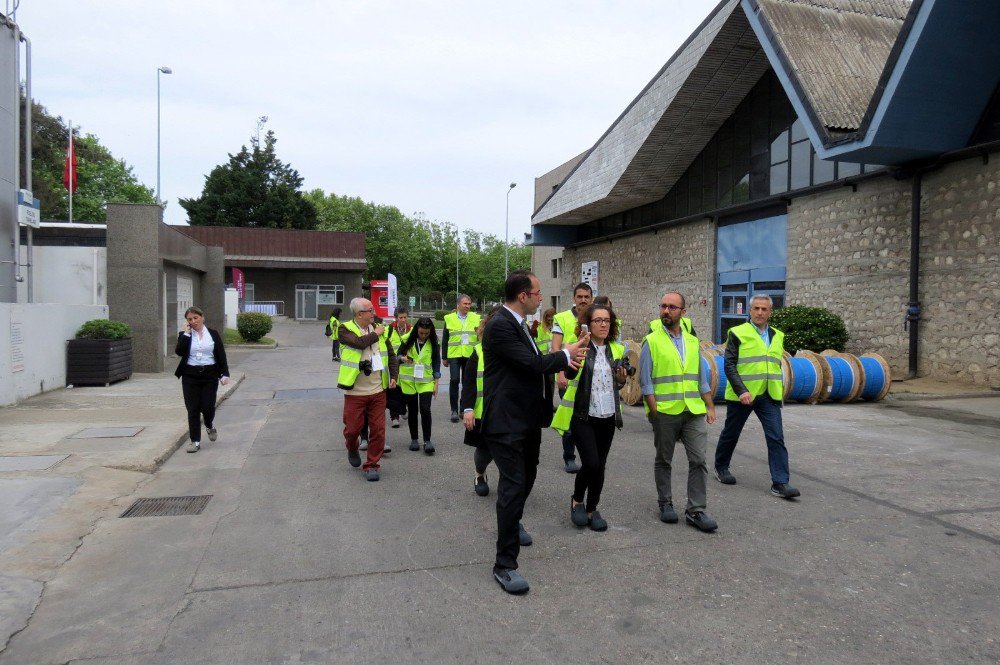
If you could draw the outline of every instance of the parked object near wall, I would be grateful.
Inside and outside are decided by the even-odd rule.
[[[84,323],[77,332],[76,339],[68,340],[66,384],[75,386],[90,385],[105,385],[130,378],[133,371],[133,348],[131,330],[125,323],[103,319],[95,319]]]

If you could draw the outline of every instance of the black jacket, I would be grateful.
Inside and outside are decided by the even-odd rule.
[[[217,330],[206,327],[214,342],[214,347],[215,365],[217,372],[218,378],[225,377],[229,377],[229,369],[226,355],[222,339]],[[178,378],[182,376],[184,368],[190,354],[191,342],[191,337],[183,332],[179,332],[175,352],[180,358],[175,374]]]
[[[566,354],[562,352],[544,355],[539,354],[533,342],[518,323],[512,313],[502,307],[486,326],[483,337],[484,362],[484,403],[482,428],[484,435],[505,435],[522,436],[550,425],[552,416],[551,382],[544,380],[545,375],[565,370],[568,366]]]
[[[582,373],[575,394],[573,416],[585,420],[589,419],[589,410],[592,385],[593,371],[595,365],[597,349],[592,341],[587,352],[585,363],[581,369]],[[624,386],[624,382],[619,382],[616,377],[614,381],[616,389],[614,392],[616,428],[620,429],[624,426],[620,410],[620,388]],[[605,356],[610,367],[615,368],[610,345],[605,345]],[[574,379],[578,372],[567,368],[565,374],[568,379]]]

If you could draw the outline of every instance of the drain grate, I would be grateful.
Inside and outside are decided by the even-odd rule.
[[[214,495],[203,495],[201,496],[189,496],[142,498],[135,501],[125,512],[120,515],[121,518],[140,517],[197,515],[201,513]]]

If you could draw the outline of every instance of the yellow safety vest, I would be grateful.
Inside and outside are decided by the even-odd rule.
[[[429,339],[423,345],[421,352],[417,353],[417,341],[410,348],[407,354],[415,363],[401,363],[399,369],[399,384],[403,393],[408,395],[433,392],[436,380],[433,375],[432,364],[433,350]],[[421,367],[421,377],[417,378],[417,366]]]
[[[546,329],[543,324],[539,324],[537,331],[536,344],[541,354],[545,355],[551,352],[551,347],[552,331]]]
[[[569,430],[573,413],[577,388],[583,372],[585,360],[580,363],[578,373],[569,383],[565,392],[560,399],[558,407],[553,417],[551,427],[561,434]],[[624,354],[624,346],[615,342],[608,342],[613,360],[620,360]],[[618,404],[619,412],[621,414],[621,405],[620,400]]]
[[[360,372],[359,364],[362,358],[363,351],[352,347],[346,344],[341,344],[341,359],[338,376],[338,387],[347,390],[352,389]],[[384,337],[379,337],[378,342],[378,347],[383,366],[382,375],[382,389],[388,388],[389,380],[388,352]],[[364,336],[354,319],[341,324],[359,337]]]
[[[652,364],[652,380],[657,412],[670,415],[675,415],[688,411],[693,414],[698,415],[706,413],[707,409],[700,392],[699,373],[701,358],[697,338],[682,329],[682,334],[685,347],[685,360],[682,366],[681,358],[668,333],[660,325],[658,330],[651,332],[644,340],[649,347]],[[645,409],[648,415],[649,408],[644,399]]]
[[[338,339],[339,327],[341,325],[340,321],[336,317],[331,315],[329,322],[329,326],[331,330],[331,333],[328,338],[332,341],[336,341]]]
[[[474,417],[478,420],[482,420],[484,399],[484,358],[483,349],[481,344],[477,344],[474,349],[477,355],[476,390],[476,399],[474,405]]]
[[[394,325],[391,325],[386,328],[385,336],[387,341],[391,344],[394,351],[398,351],[402,344],[408,337],[413,330],[413,326],[410,326],[406,333],[401,336]]]
[[[575,343],[578,339],[576,332],[577,318],[572,309],[555,314],[554,319],[554,325],[558,324],[562,332],[562,346],[564,347],[568,344]]]
[[[729,334],[736,336],[740,341],[737,370],[747,389],[754,398],[766,393],[773,399],[780,402],[783,398],[781,358],[783,353],[783,332],[773,328],[769,346],[765,346],[758,330],[750,321],[730,329]],[[728,382],[724,397],[728,401],[738,401],[739,397],[732,388],[732,384]]]
[[[680,326],[683,331],[692,334],[692,325],[690,319],[686,317],[682,317],[680,321]],[[649,324],[650,332],[654,332],[659,329],[662,329],[663,325],[661,319],[653,319]]]
[[[480,316],[472,311],[467,313],[464,324],[456,312],[449,313],[443,318],[449,333],[446,355],[447,359],[458,358],[466,358],[470,357],[475,346],[478,342],[477,329],[480,323]]]

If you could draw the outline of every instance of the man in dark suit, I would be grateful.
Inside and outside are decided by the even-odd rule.
[[[509,593],[520,594],[528,591],[529,584],[517,571],[517,558],[521,543],[530,544],[530,537],[520,524],[525,501],[534,484],[539,458],[541,428],[549,426],[552,416],[552,383],[545,377],[568,368],[577,369],[587,350],[590,335],[585,333],[577,343],[564,346],[563,352],[541,355],[525,322],[525,317],[537,311],[542,299],[539,280],[529,271],[515,271],[507,278],[504,289],[505,304],[485,327],[482,344],[484,352],[484,400],[482,432],[500,474],[496,503],[498,531],[496,562],[493,570],[494,578]]]

